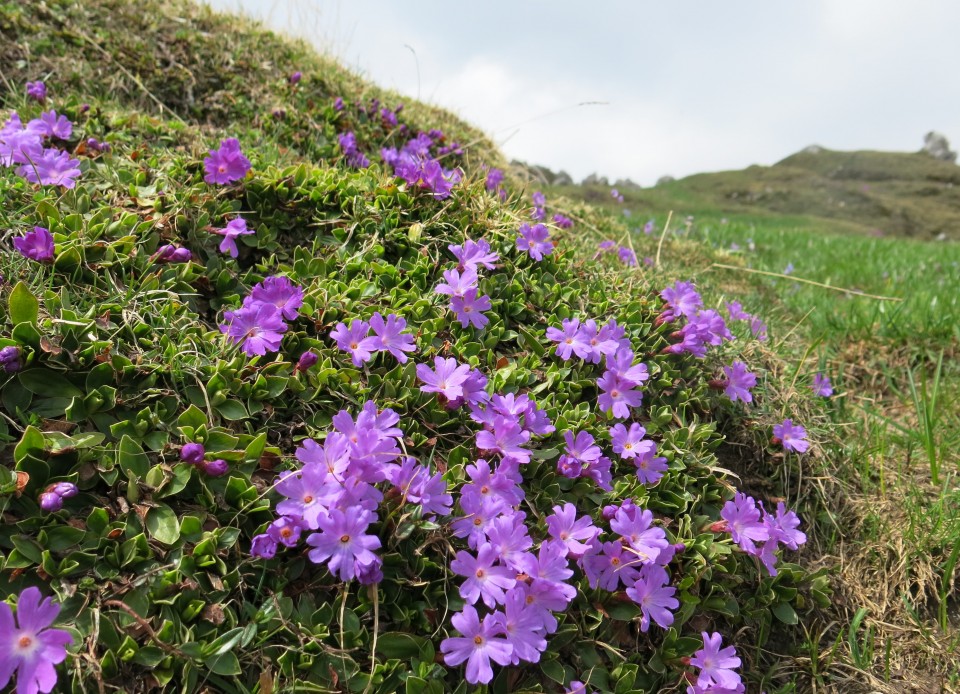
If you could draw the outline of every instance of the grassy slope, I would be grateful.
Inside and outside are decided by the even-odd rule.
[[[566,188],[554,192],[592,201],[624,221],[619,244],[631,238],[639,256],[654,256],[669,210],[674,219],[664,237],[661,272],[691,276],[716,297],[738,298],[746,308],[769,319],[774,349],[793,364],[800,377],[820,369],[834,378],[832,415],[842,434],[833,446],[829,477],[845,490],[842,506],[828,499],[821,508],[841,518],[821,558],[838,573],[838,611],[843,617],[837,642],[812,629],[808,645],[813,669],[835,673],[851,665],[873,675],[862,675],[876,690],[899,691],[909,682],[921,691],[954,691],[960,682],[960,632],[956,621],[955,556],[960,552],[960,493],[954,479],[960,467],[960,245],[906,238],[881,238],[864,232],[874,224],[825,218],[809,174],[793,178],[798,190],[751,204],[732,203],[724,191],[760,186],[788,167],[755,168],[726,174],[703,174],[645,191],[626,191],[622,206],[609,198],[609,190]],[[895,161],[918,177],[936,170],[955,177],[960,169],[919,156],[870,153],[798,155],[787,161],[809,166],[829,160],[865,171]],[[903,173],[887,186],[910,208],[929,215],[947,214],[934,202],[924,209],[925,198],[904,198]],[[640,226],[653,218],[657,230],[650,237],[640,232]],[[853,192],[852,182],[828,184],[834,195],[839,187]],[[799,279],[854,291],[839,291],[802,282]],[[585,245],[610,236],[594,233]],[[894,300],[869,299],[857,291]]]
[[[100,0],[89,3],[48,3],[43,23],[28,20],[20,2],[0,2],[0,34],[19,38],[0,45],[0,59],[8,85],[16,85],[40,71],[56,74],[64,91],[70,88],[96,101],[106,128],[113,123],[130,134],[129,110],[172,119],[200,123],[200,132],[233,123],[260,122],[268,104],[285,102],[285,76],[295,68],[312,74],[302,87],[319,102],[339,93],[355,98],[399,99],[357,80],[350,73],[270,34],[238,32],[235,24],[172,2],[164,15],[142,13],[132,2]],[[890,293],[898,289],[882,281],[882,271],[899,270],[915,286],[923,284],[944,305],[952,297],[955,312],[957,292],[935,287],[916,263],[943,263],[939,248],[918,244],[895,266],[884,260],[889,246],[885,240],[863,239],[864,247],[838,254],[839,240],[826,244],[812,230],[868,231],[877,227],[825,211],[812,218],[798,213],[812,208],[795,205],[772,212],[755,203],[731,202],[726,188],[692,178],[630,197],[629,208],[662,216],[669,209],[703,218],[688,233],[708,243],[669,239],[664,246],[662,267],[642,280],[660,283],[667,277],[694,277],[716,297],[749,294],[743,304],[772,318],[776,350],[793,359],[797,374],[807,380],[815,369],[812,360],[801,361],[807,343],[796,338],[822,336],[831,347],[821,361],[835,376],[856,364],[863,368],[840,380],[850,390],[868,386],[867,395],[880,401],[893,395],[892,382],[903,384],[903,370],[890,381],[877,367],[918,367],[912,336],[927,338],[933,347],[956,344],[948,330],[927,331],[928,313],[906,329],[901,319],[882,313],[867,322],[875,305],[858,298],[844,299],[843,305],[864,308],[837,312],[836,294],[793,291],[794,283],[781,280],[776,284],[741,273],[710,270],[712,263],[732,260],[714,247],[754,237],[757,253],[740,255],[746,263],[777,271],[803,253],[808,259],[802,274],[824,282],[822,273],[838,271],[837,257],[848,259],[832,284],[856,284],[865,291]],[[884,474],[892,454],[918,449],[875,418],[864,417],[862,430],[870,434],[848,440],[849,471],[840,481],[862,492],[865,500],[879,500],[872,514],[853,513],[865,529],[848,530],[843,540],[905,549],[926,570],[936,562],[923,560],[923,550],[941,557],[955,526],[949,496],[939,496],[941,504],[930,503],[930,486],[919,477],[912,487]],[[911,583],[913,576],[899,572],[891,600],[881,603],[874,592],[865,597],[872,611],[858,629],[851,629],[852,643],[865,643],[868,625],[874,635],[869,655],[851,647],[846,630],[838,647],[830,649],[835,629],[808,640],[809,661],[803,653],[785,661],[801,682],[825,669],[824,684],[847,675],[839,661],[865,666],[884,679],[884,640],[883,621],[893,619],[897,628],[933,633],[930,643],[945,644],[930,625],[937,605],[924,606],[914,627],[902,609],[891,613],[901,585],[929,598],[939,579],[920,570],[924,583]],[[838,618],[851,617],[859,606],[854,602],[884,570],[897,567],[898,555],[881,551],[874,557],[857,552],[858,566],[841,577],[855,584],[843,593]],[[500,157],[481,135],[439,110],[411,103],[406,119],[426,127],[439,126],[462,141],[474,142],[473,156],[495,164]],[[944,670],[950,662],[897,635],[905,672],[891,674],[894,683],[921,676],[925,668]],[[268,154],[278,164],[296,157],[315,153],[313,141],[292,139]],[[617,224],[581,211],[582,228],[592,222],[597,236],[624,234]],[[876,324],[898,334],[880,350],[870,336]],[[858,411],[849,395],[834,416],[849,423]],[[654,255],[656,241],[637,236],[637,253]],[[195,128],[185,128],[179,138],[189,146],[200,147]],[[189,14],[205,31],[186,31],[177,14]],[[752,190],[747,179],[729,176],[729,190]],[[610,282],[629,281],[636,274],[610,268]],[[138,126],[143,138],[159,132],[146,116]],[[855,324],[863,345],[860,352],[845,336]],[[818,303],[818,309],[793,330],[809,307],[804,301]],[[863,184],[846,181],[843,189],[853,197]],[[828,553],[841,543],[832,543],[823,562],[840,566]],[[592,191],[595,199],[604,201],[607,191]],[[897,505],[900,500],[913,498],[913,505]],[[720,216],[737,216],[722,226]],[[822,319],[820,330],[809,329]]]
[[[129,220],[136,230],[139,258],[129,251],[135,233],[117,241],[124,262],[139,262],[136,275],[147,279],[146,258],[163,235],[199,247],[210,244],[205,226],[242,206],[262,218],[263,227],[280,234],[256,271],[247,266],[241,279],[225,270],[203,289],[220,303],[239,301],[238,291],[278,260],[287,261],[291,235],[329,226],[338,243],[323,242],[304,254],[295,254],[296,272],[329,274],[326,263],[338,267],[344,280],[356,281],[366,266],[349,258],[344,237],[388,225],[388,243],[408,249],[421,237],[440,257],[442,245],[464,233],[492,233],[508,251],[521,204],[514,199],[507,213],[486,203],[476,179],[462,196],[438,209],[410,204],[388,175],[377,181],[378,170],[361,174],[326,165],[335,159],[326,104],[339,93],[350,99],[377,96],[391,103],[400,97],[379,91],[301,47],[178,2],[166,3],[162,14],[118,0],[88,2],[50,2],[43,4],[0,3],[0,58],[8,106],[24,107],[20,83],[42,73],[72,117],[78,118],[80,96],[93,105],[83,122],[84,133],[111,139],[115,165],[93,167],[80,185],[97,185],[97,195],[68,193],[44,202],[52,220],[59,224],[58,206],[93,205],[110,213],[97,218]],[[194,351],[212,357],[219,348],[206,334],[177,321],[138,327],[145,293],[131,300],[120,291],[100,287],[106,294],[77,297],[84,309],[109,310],[125,331],[154,332],[165,359],[177,373]],[[242,200],[222,199],[195,180],[196,191],[182,182],[199,178],[198,163],[207,145],[228,132],[254,144],[248,149],[261,176],[249,182],[249,195]],[[410,104],[403,118],[415,128],[442,127],[452,139],[473,143],[466,158],[497,164],[501,159],[482,136],[448,115],[425,106]],[[352,288],[338,287],[333,300],[324,293],[323,325],[309,326],[300,344],[326,350],[323,377],[331,377],[336,354],[318,335],[359,301]],[[18,229],[35,211],[34,192],[15,183],[3,192],[18,203],[0,217],[2,228]],[[374,205],[354,205],[376,188],[378,204],[395,205],[391,195],[405,201],[404,224],[417,218],[418,223],[401,229]],[[633,282],[631,296],[642,297],[667,279],[658,273],[640,277],[610,270],[610,283]],[[577,284],[593,272],[589,268],[575,278],[563,278],[564,302],[601,301]],[[684,245],[681,252],[686,262],[708,261],[715,254],[705,246]],[[308,423],[318,429],[331,406],[323,394]],[[757,431],[766,430],[779,411],[779,400],[770,399]],[[296,68],[308,74],[295,93],[286,83],[286,76]],[[541,281],[522,288],[516,278],[509,290],[535,299]],[[31,281],[28,265],[4,267],[4,275]],[[782,363],[772,354],[764,356],[774,382],[782,376]],[[763,683],[769,690],[796,674],[773,671]],[[744,654],[747,663],[771,662],[759,646]],[[287,118],[275,123],[266,115],[274,104],[287,106]],[[108,666],[97,657],[81,664],[85,673],[97,673]],[[659,309],[659,302],[638,298],[644,312]],[[378,251],[372,242],[361,249],[365,263]],[[616,230],[616,222],[596,216],[595,225]],[[221,259],[209,252],[205,270],[216,269]],[[177,339],[194,341],[190,350],[175,350]],[[769,448],[758,432],[751,451]],[[306,159],[317,163],[316,169],[290,166]],[[244,243],[243,261],[252,262],[253,248]],[[506,382],[514,372],[502,368],[496,378]],[[756,480],[776,493],[778,481]],[[201,380],[213,391],[214,382],[205,371]],[[291,439],[269,440],[291,450]],[[289,398],[276,397],[275,407],[282,409]],[[606,295],[603,285],[592,284],[595,294]],[[138,402],[134,388],[125,407]],[[235,365],[229,365],[231,389],[234,382]],[[114,661],[111,677],[123,675]],[[301,422],[289,432],[302,435]],[[78,242],[59,225],[63,237]],[[215,395],[224,394],[220,377]],[[143,610],[156,606],[144,599]]]
[[[632,192],[632,200],[661,209],[672,209],[681,216],[709,214],[783,220],[807,227],[864,234],[932,239],[942,234],[949,239],[960,240],[960,167],[922,154],[865,151],[848,152],[822,150],[816,153],[799,152],[770,167],[752,166],[743,170],[694,175],[649,189]],[[609,193],[604,188],[585,189],[579,194],[600,202]]]

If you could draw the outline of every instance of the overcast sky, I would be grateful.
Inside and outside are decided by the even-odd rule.
[[[927,131],[938,130],[960,145],[960,3],[953,0],[806,0],[800,3],[765,0],[643,0],[585,3],[580,0],[469,0],[207,0],[215,8],[245,11],[278,29],[301,36],[379,84],[449,109],[492,135],[508,156],[566,171],[578,180],[595,171],[612,179],[629,177],[647,186],[666,173],[675,176],[772,163],[812,143],[835,149],[918,150]]]

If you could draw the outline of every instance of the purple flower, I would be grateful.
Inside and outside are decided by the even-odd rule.
[[[495,168],[490,168],[487,174],[485,182],[486,190],[492,192],[498,189],[501,185],[504,179],[504,173],[502,170]]]
[[[299,541],[301,535],[306,526],[301,519],[295,517],[281,516],[270,525],[267,530],[267,535],[275,542],[279,544],[283,544],[288,547],[295,547]]]
[[[622,203],[624,202],[624,196],[615,188],[611,190],[611,197],[616,201]]]
[[[14,239],[13,243],[15,248],[23,257],[40,262],[48,263],[54,260],[54,241],[51,233],[44,227],[34,227],[33,231],[27,232],[22,236]]]
[[[832,396],[834,392],[830,379],[821,373],[818,373],[814,376],[812,388],[815,395],[826,398]]]
[[[181,447],[180,454],[180,459],[188,464],[197,465],[201,464],[203,462],[205,454],[205,447],[200,443],[190,442]]]
[[[618,423],[609,430],[612,442],[614,452],[619,454],[622,458],[626,459],[635,458],[646,446],[641,444],[653,443],[643,439],[646,433],[645,427],[637,423],[631,423],[629,430],[623,423]]]
[[[638,478],[643,485],[651,485],[655,484],[663,477],[663,473],[667,471],[668,467],[667,458],[660,456],[656,456],[656,444],[651,441],[643,441],[638,446],[638,454],[633,460],[637,473]]]
[[[565,360],[569,359],[574,352],[580,359],[587,359],[592,355],[592,349],[588,337],[582,329],[578,318],[562,320],[562,329],[553,327],[547,328],[546,337],[553,342],[557,342],[556,355]]]
[[[629,586],[636,582],[640,575],[638,570],[642,561],[619,541],[601,543],[601,551],[586,555],[582,560],[584,571],[592,588],[600,588],[611,592],[616,591],[621,583],[625,586]]]
[[[40,117],[29,122],[26,127],[29,130],[36,133],[42,137],[54,137],[63,140],[69,139],[72,133],[72,124],[66,116],[59,115],[53,110],[42,113]]]
[[[0,364],[5,372],[10,373],[18,371],[21,367],[20,356],[21,358],[20,348],[17,346],[7,346],[0,349]]]
[[[426,385],[421,386],[420,390],[427,393],[434,392],[440,394],[449,400],[454,400],[463,395],[463,384],[467,380],[470,370],[470,365],[461,365],[455,359],[436,356],[434,362],[434,370],[424,364],[418,364],[416,368],[417,377]]]
[[[674,623],[674,616],[672,610],[679,608],[679,602],[674,596],[677,590],[668,584],[668,577],[666,571],[658,566],[646,566],[641,572],[641,576],[632,586],[627,588],[626,593],[632,600],[640,606],[642,614],[641,625],[641,632],[647,632],[649,628],[651,619],[664,629],[668,628]]]
[[[632,381],[621,380],[613,371],[606,371],[596,384],[602,391],[598,399],[598,404],[602,411],[611,412],[615,418],[626,418],[630,416],[630,408],[639,406],[642,402],[642,393],[633,389],[635,385]]]
[[[228,322],[219,326],[220,330],[230,338],[234,344],[243,343],[242,350],[249,356],[260,356],[278,350],[284,333],[288,327],[283,321],[279,310],[273,304],[253,304],[224,315]]]
[[[802,454],[809,449],[809,443],[806,439],[806,430],[800,425],[795,425],[791,419],[786,419],[781,423],[773,426],[773,430],[774,442],[782,443],[783,449]]]
[[[318,518],[320,532],[312,534],[305,541],[314,548],[308,552],[308,557],[315,563],[327,562],[329,570],[343,581],[349,581],[357,575],[359,568],[372,566],[378,559],[372,551],[381,547],[381,540],[376,536],[365,533],[375,517],[371,512],[364,510],[347,514],[338,509],[332,509],[329,514]]]
[[[504,591],[515,586],[516,571],[503,566],[496,565],[499,559],[499,554],[490,543],[484,543],[479,546],[476,557],[465,551],[458,552],[456,557],[450,564],[450,569],[454,574],[467,577],[460,587],[460,595],[472,605],[480,599],[490,608],[503,603],[505,596]]]
[[[599,692],[590,690],[587,685],[579,681],[571,681],[570,685],[565,690],[564,694],[599,694]]]
[[[43,154],[43,147],[41,139],[37,133],[24,129],[18,117],[15,113],[0,130],[0,163],[4,166],[11,166],[15,164],[29,164],[42,158]]]
[[[466,291],[462,297],[453,296],[450,301],[450,307],[455,313],[457,319],[463,328],[472,325],[476,328],[481,330],[489,323],[489,319],[482,312],[491,309],[491,301],[489,296],[485,295],[478,298],[478,290],[474,288]]]
[[[289,84],[296,86],[300,81],[302,77],[302,71],[296,71],[291,74],[288,79]]]
[[[573,225],[573,221],[569,218],[562,214],[558,213],[554,214],[552,219],[558,228],[565,229],[570,229]]]
[[[497,613],[504,635],[513,648],[512,664],[516,665],[523,661],[535,663],[539,661],[541,653],[546,649],[547,643],[544,637],[545,630],[537,610],[527,605],[524,589],[512,589],[507,592],[502,613]]]
[[[54,666],[64,661],[66,657],[66,646],[73,642],[72,636],[65,630],[49,628],[59,615],[61,607],[50,598],[42,599],[38,588],[31,586],[23,590],[18,597],[16,616],[16,622],[11,607],[5,602],[0,602],[0,674],[0,688],[5,688],[16,671],[17,677],[17,694],[34,694],[51,692],[57,684],[57,674]]]
[[[635,252],[628,247],[620,246],[617,251],[619,260],[626,265],[632,267],[637,265],[637,258]]]
[[[226,460],[222,459],[213,459],[215,460],[203,461],[201,468],[205,474],[211,477],[220,477],[226,474],[229,470],[229,465]]]
[[[769,539],[769,530],[761,520],[761,512],[753,498],[738,491],[732,500],[726,502],[721,511],[720,517],[724,520],[733,540],[741,549],[750,554],[759,554],[755,543],[764,542]]]
[[[580,476],[584,468],[588,467],[601,459],[602,455],[601,449],[595,445],[595,438],[587,432],[582,431],[575,434],[568,430],[564,435],[566,446],[565,454],[558,459],[558,468],[565,476],[573,478]]]
[[[527,251],[532,259],[539,262],[543,259],[544,255],[550,255],[555,248],[549,238],[549,229],[543,224],[536,224],[531,227],[529,224],[524,223],[519,228],[516,243],[517,248],[523,251]]]
[[[443,272],[444,281],[438,284],[434,291],[436,293],[453,297],[464,297],[468,291],[477,288],[478,280],[476,269],[467,267],[461,272],[457,270],[447,270]]]
[[[338,112],[342,111],[344,108],[344,101],[342,97],[337,97],[334,101],[333,106],[334,110]]]
[[[385,322],[379,311],[371,317],[370,324],[376,336],[374,339],[377,343],[377,350],[382,351],[387,351],[401,363],[406,363],[408,358],[405,352],[417,351],[411,334],[402,332],[406,327],[405,319],[394,314],[389,314]]]
[[[505,511],[503,515],[492,520],[485,529],[485,533],[490,544],[496,552],[501,564],[513,570],[514,574],[522,569],[521,564],[525,555],[534,542],[530,537],[525,524],[525,514],[521,512],[509,512]]]
[[[205,171],[204,181],[209,184],[228,184],[243,179],[251,168],[251,163],[241,152],[238,138],[228,138],[221,141],[219,150],[209,150],[209,156],[203,159]]]
[[[753,316],[750,321],[750,328],[753,335],[756,339],[762,342],[767,340],[767,324],[761,319],[759,317]]]
[[[727,366],[723,367],[723,371],[726,377],[726,384],[724,392],[733,402],[740,400],[746,403],[752,403],[752,396],[749,390],[756,386],[757,379],[755,375],[747,370],[746,365],[742,362],[738,360],[733,362],[731,366]]]
[[[703,647],[695,652],[689,661],[692,666],[700,669],[697,681],[697,686],[704,687],[715,685],[735,690],[741,684],[741,677],[733,670],[741,665],[741,661],[736,655],[736,649],[732,646],[721,649],[722,637],[718,632],[711,635],[702,631]]]
[[[633,364],[635,356],[632,350],[620,347],[611,358],[609,351],[605,346],[609,346],[612,340],[600,343],[600,347],[607,353],[607,369],[622,381],[638,387],[649,379],[648,367],[644,363]]]
[[[47,94],[47,89],[45,83],[38,80],[38,81],[26,83],[26,92],[28,97],[41,103],[45,101]]]
[[[45,185],[58,185],[68,189],[74,188],[76,184],[75,180],[81,173],[79,168],[80,160],[72,159],[67,152],[52,148],[43,149],[40,159],[33,159],[17,168],[17,173],[28,181]]]
[[[610,529],[626,539],[633,551],[642,563],[651,563],[657,560],[661,552],[670,545],[662,528],[652,526],[653,520],[653,513],[646,509],[642,510],[633,505],[621,507],[610,522]]]
[[[593,525],[591,517],[587,515],[577,518],[575,505],[569,502],[561,506],[557,505],[553,507],[553,513],[545,519],[548,532],[551,537],[565,545],[570,556],[577,557],[583,556],[600,533],[600,529]]]
[[[693,316],[702,305],[702,299],[692,283],[679,281],[661,291],[660,296],[666,303],[669,309],[663,313],[663,320],[671,321],[680,314],[689,318]]]
[[[482,624],[475,608],[467,604],[462,611],[451,618],[451,624],[463,635],[459,637],[450,637],[443,640],[440,647],[447,665],[454,666],[467,661],[466,678],[470,684],[485,684],[491,682],[493,675],[490,660],[505,666],[511,663],[513,652],[510,642],[501,637],[502,629],[497,618],[492,614],[485,615]]]
[[[219,246],[220,252],[227,253],[233,258],[238,258],[238,248],[236,242],[237,236],[254,234],[255,230],[247,228],[246,221],[241,216],[228,222],[225,228],[221,229],[214,229],[213,232],[224,237]]]
[[[531,434],[521,428],[516,419],[498,416],[494,420],[493,431],[485,429],[478,432],[476,436],[476,445],[479,450],[499,453],[505,460],[509,459],[522,464],[529,463],[531,456],[531,452],[521,447],[530,440]]]
[[[353,364],[358,367],[372,359],[372,353],[378,350],[379,339],[375,337],[368,337],[370,330],[370,326],[365,320],[352,320],[349,328],[342,322],[337,324],[331,334],[339,349],[351,354]]]
[[[250,552],[251,556],[263,559],[270,559],[274,557],[278,548],[278,543],[267,534],[263,533],[257,535],[252,538]]]
[[[731,320],[750,320],[752,316],[748,313],[744,311],[741,303],[736,301],[731,301],[726,303],[725,307]]]
[[[475,242],[467,238],[463,245],[449,245],[448,248],[458,260],[458,271],[472,270],[476,272],[481,266],[489,270],[495,269],[495,264],[499,259],[499,255],[491,250],[490,244],[484,239]]]
[[[798,529],[801,521],[794,511],[786,509],[783,501],[777,503],[776,514],[765,514],[764,522],[768,529],[771,539],[783,544],[793,550],[797,550],[799,546],[806,543],[806,535]]]
[[[302,288],[293,284],[286,276],[271,276],[253,287],[250,294],[244,301],[244,305],[255,303],[265,303],[274,305],[280,311],[283,318],[289,321],[295,320],[298,316],[299,309],[303,303],[304,293]]]
[[[370,162],[368,158],[358,148],[355,134],[349,131],[339,135],[338,139],[340,147],[347,161],[348,165],[354,168],[365,168],[369,166]]]

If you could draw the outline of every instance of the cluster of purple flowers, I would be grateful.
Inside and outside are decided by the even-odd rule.
[[[749,322],[750,329],[753,336],[760,341],[767,341],[767,324],[760,318],[743,310],[742,304],[736,301],[731,301],[726,304],[726,309],[731,320],[739,320]]]
[[[222,459],[207,460],[204,444],[191,442],[181,447],[180,454],[180,459],[188,464],[193,465],[206,474],[212,477],[219,477],[225,475],[229,470],[229,465],[226,460]]]
[[[565,360],[574,355],[596,365],[605,358],[606,369],[596,383],[601,392],[598,403],[602,411],[611,413],[616,418],[626,418],[630,416],[630,408],[637,407],[642,403],[642,394],[638,389],[649,377],[646,364],[634,364],[635,355],[625,330],[612,319],[599,329],[595,321],[591,319],[582,324],[577,318],[562,320],[561,328],[550,327],[545,334],[549,340],[558,343],[555,354]]]
[[[75,483],[69,482],[58,482],[48,486],[46,490],[39,495],[39,504],[41,509],[46,512],[53,512],[61,510],[65,499],[78,495],[78,489]]]
[[[54,666],[66,660],[66,646],[73,643],[73,638],[67,630],[51,628],[62,608],[50,598],[42,599],[38,588],[31,586],[23,590],[18,597],[16,616],[7,602],[0,602],[0,688],[5,688],[15,673],[17,677],[16,694],[47,694],[55,689],[58,677]]]
[[[442,139],[443,134],[437,130],[436,137],[422,132],[415,137],[407,141],[399,151],[395,148],[381,148],[382,160],[393,168],[395,176],[406,181],[409,185],[427,190],[438,200],[446,199],[450,194],[453,186],[461,180],[463,172],[459,169],[445,169],[431,153],[436,141]]]
[[[631,461],[636,468],[638,478],[644,485],[654,485],[663,477],[663,473],[668,469],[667,458],[657,455],[656,442],[644,438],[646,434],[645,428],[637,423],[631,423],[629,427],[619,422],[609,430],[612,442],[613,450],[623,459]]]
[[[718,312],[712,309],[702,309],[702,299],[692,283],[680,281],[664,289],[660,294],[667,306],[658,319],[658,323],[672,322],[683,316],[687,321],[680,330],[671,335],[677,342],[666,347],[663,352],[676,354],[689,353],[699,358],[704,358],[708,346],[718,346],[725,340],[734,339],[723,318]]]
[[[397,426],[400,417],[389,408],[379,412],[373,401],[366,401],[356,420],[346,411],[340,411],[333,419],[334,431],[328,432],[322,443],[307,438],[294,453],[303,466],[282,474],[274,488],[285,498],[277,506],[278,518],[262,533],[253,538],[251,554],[263,558],[273,558],[280,545],[295,547],[303,536],[310,549],[307,557],[316,564],[326,564],[331,574],[343,581],[355,579],[366,585],[382,581],[382,559],[374,552],[382,546],[380,538],[368,530],[378,520],[377,511],[385,496],[377,484],[388,482],[397,489],[404,502],[418,504],[424,515],[448,515],[452,505],[452,499],[441,476],[409,457],[404,457],[398,445],[404,434]]]
[[[427,364],[417,364],[416,369],[417,378],[424,384],[419,390],[426,393],[436,393],[448,409],[457,409],[466,402],[473,407],[489,402],[489,395],[486,391],[487,379],[482,372],[465,364],[459,364],[456,359],[436,356],[432,370]]]
[[[24,125],[15,111],[0,128],[0,165],[7,167],[17,166],[16,173],[28,181],[42,185],[58,185],[68,189],[75,187],[77,178],[80,174],[79,161],[72,158],[67,152],[46,144],[53,140],[67,140],[72,136],[73,125],[66,117],[51,110]]]
[[[489,323],[489,319],[481,312],[489,310],[492,305],[489,295],[480,295],[478,270],[482,267],[491,270],[496,267],[495,263],[499,260],[499,255],[491,250],[489,243],[484,238],[476,242],[468,239],[461,245],[449,245],[449,249],[458,260],[457,268],[443,272],[443,281],[436,286],[435,292],[450,297],[450,307],[463,328],[471,325],[481,330]]]
[[[243,179],[251,169],[251,163],[242,153],[238,139],[234,138],[228,138],[221,141],[219,149],[209,150],[209,154],[203,161],[205,172],[204,181],[209,184],[229,184]]]
[[[247,356],[261,356],[267,353],[279,350],[282,335],[288,328],[286,321],[296,320],[304,295],[303,290],[284,276],[272,276],[255,285],[238,311],[224,311],[224,323],[218,327],[234,344],[242,344],[242,349]]]
[[[543,221],[546,217],[546,199],[544,194],[540,191],[537,191],[532,194],[532,199],[534,206],[531,212],[531,219],[538,222]]]
[[[389,352],[401,363],[406,363],[408,359],[406,353],[417,350],[412,335],[404,332],[406,325],[405,319],[395,314],[390,314],[384,319],[380,312],[375,312],[369,322],[362,320],[352,320],[349,327],[342,322],[337,324],[331,334],[339,349],[350,354],[354,365],[358,367],[371,360],[376,352]],[[371,327],[374,335],[370,336]]]
[[[352,131],[347,131],[338,136],[339,145],[348,165],[354,168],[367,168],[370,164],[369,159],[359,150],[356,139],[356,135]]]
[[[54,238],[47,228],[35,227],[32,231],[26,232],[23,236],[17,237],[13,240],[14,248],[24,257],[42,263],[52,263],[54,259]]]
[[[158,263],[186,263],[191,261],[193,257],[189,249],[166,244],[158,248],[153,257],[154,261]]]
[[[624,203],[624,196],[615,188],[610,191],[612,199],[620,203]]]
[[[782,501],[778,502],[775,514],[768,513],[762,503],[758,503],[753,497],[737,492],[732,500],[726,502],[721,511],[721,521],[713,525],[715,530],[724,530],[730,533],[733,540],[743,551],[752,556],[759,557],[771,576],[776,576],[777,550],[781,544],[795,551],[806,542],[806,535],[799,530],[800,520],[796,513],[787,509]]]

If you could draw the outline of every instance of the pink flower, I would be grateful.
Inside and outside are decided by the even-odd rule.
[[[73,643],[72,635],[65,630],[49,628],[60,613],[60,607],[49,598],[42,600],[40,590],[32,586],[23,590],[18,598],[16,620],[8,603],[0,602],[0,688],[6,687],[14,673],[17,673],[17,694],[34,694],[51,692],[57,684],[57,674],[54,666],[66,659],[66,645]]]
[[[241,152],[239,142],[235,137],[222,140],[218,150],[209,150],[209,156],[204,159],[205,176],[203,180],[209,184],[228,184],[243,179],[251,168],[251,163]]]

